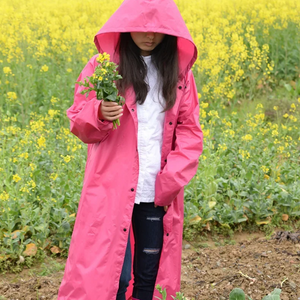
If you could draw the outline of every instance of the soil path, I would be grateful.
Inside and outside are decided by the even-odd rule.
[[[182,291],[189,300],[215,300],[227,300],[230,292],[235,287],[240,287],[254,300],[260,300],[276,287],[282,289],[281,300],[300,300],[300,243],[289,241],[285,236],[281,242],[275,239],[268,240],[259,234],[250,234],[234,235],[235,244],[215,247],[215,244],[224,244],[223,240],[216,241],[194,246],[185,242],[183,246],[182,265]],[[0,300],[56,300],[57,293],[63,274],[65,259],[52,259],[51,261],[17,274],[0,274]]]

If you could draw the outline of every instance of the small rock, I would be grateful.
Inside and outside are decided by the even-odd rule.
[[[289,284],[292,289],[296,289],[296,284],[294,282],[290,281],[289,280]]]
[[[191,247],[191,245],[189,244],[185,244],[184,247],[184,249],[190,249]]]

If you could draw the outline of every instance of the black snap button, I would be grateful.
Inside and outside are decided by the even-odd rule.
[[[182,88],[182,86],[177,87],[181,90]]]
[[[167,159],[163,160],[166,162],[167,162]]]
[[[185,86],[185,90],[187,87],[188,86]]]
[[[172,125],[172,122],[169,122],[169,125]]]
[[[134,188],[131,188],[132,193],[134,190]]]
[[[169,236],[169,233],[167,233],[166,236]]]
[[[125,228],[122,230],[125,232],[128,230]]]
[[[133,107],[132,110],[133,111],[134,111]]]

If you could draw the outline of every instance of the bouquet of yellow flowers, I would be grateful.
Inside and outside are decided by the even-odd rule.
[[[87,87],[88,88],[80,92],[82,94],[87,94],[87,97],[90,91],[95,91],[98,100],[102,100],[116,102],[120,105],[122,105],[126,102],[124,98],[118,94],[118,90],[115,83],[117,80],[122,79],[122,76],[118,74],[117,68],[118,66],[114,63],[110,61],[110,55],[104,52],[97,57],[97,62],[100,64],[96,66],[93,76],[87,76],[83,81],[75,82],[81,86]],[[118,119],[113,121],[113,129],[116,129],[120,124],[120,120]]]

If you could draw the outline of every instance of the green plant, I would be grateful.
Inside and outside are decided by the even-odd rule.
[[[166,289],[161,289],[163,288],[159,285],[157,285],[156,288],[162,296],[162,298],[156,297],[157,299],[162,300],[166,300],[167,298],[167,294]],[[186,300],[186,299],[182,293],[180,292],[176,292],[176,297],[172,296],[171,295],[172,299],[177,300]]]
[[[245,300],[246,298],[246,296],[243,290],[239,288],[236,288],[232,290],[229,296],[229,300]],[[280,300],[281,289],[279,289],[275,288],[269,295],[265,296],[262,300]],[[247,295],[248,299],[253,300],[248,296]]]
[[[232,290],[229,296],[229,300],[245,300],[246,298],[245,294],[243,290],[239,288],[236,288]]]

